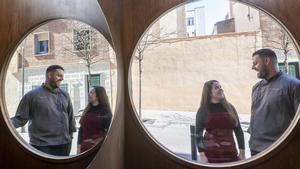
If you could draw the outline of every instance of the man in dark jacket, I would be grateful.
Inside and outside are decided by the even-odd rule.
[[[261,79],[253,88],[252,92],[252,96],[251,117],[249,130],[250,136],[249,144],[251,153],[252,156],[266,149],[280,137],[288,127],[296,114],[300,100],[300,81],[279,71],[276,53],[269,49],[261,49],[253,53],[253,64],[252,68],[257,72],[257,77]]]
[[[60,156],[68,156],[70,152],[73,132],[76,131],[72,105],[71,103],[70,96],[64,91],[59,88],[61,83],[64,78],[64,69],[58,65],[52,65],[47,68],[46,73],[46,81],[39,87],[31,91],[24,95],[20,102],[15,115],[11,120],[13,124],[16,128],[24,126],[28,121],[29,123],[28,128],[30,141],[29,143],[38,150],[48,154]]]

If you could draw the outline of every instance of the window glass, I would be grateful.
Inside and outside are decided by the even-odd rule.
[[[271,49],[276,54],[280,68],[284,74],[299,78],[299,57],[294,44],[289,35],[277,22],[263,12],[249,6],[236,1],[222,0],[202,0],[200,1],[191,1],[170,11],[151,25],[141,38],[132,57],[130,75],[131,97],[137,116],[148,132],[156,141],[176,155],[191,160],[201,163],[207,160],[201,156],[203,151],[208,156],[211,163],[225,162],[219,161],[218,156],[236,161],[244,154],[246,159],[251,157],[251,152],[249,146],[249,140],[256,132],[250,136],[249,131],[251,115],[252,93],[253,86],[264,79],[253,65],[254,61],[252,55],[256,51],[263,48]],[[221,120],[215,114],[201,112],[197,121],[197,116],[202,104],[202,100],[207,100],[211,103],[216,100],[210,99],[201,99],[210,97],[215,99],[222,94],[222,98],[226,98],[227,102],[222,99],[222,105],[214,109],[216,105],[207,105],[209,112],[223,112]],[[204,88],[205,84],[212,79],[219,82],[214,84],[215,90]],[[278,121],[283,122],[282,118],[273,121],[269,118],[265,121],[272,126]],[[284,133],[292,118],[288,120],[282,127],[280,133]],[[260,116],[254,124],[262,124],[264,120]],[[209,123],[207,119],[214,119],[219,122]],[[277,140],[281,134],[272,137],[273,140]],[[224,136],[217,140],[212,138],[219,138],[217,133]],[[259,149],[263,151],[271,144]],[[216,89],[224,91],[214,93]],[[262,134],[263,139],[269,135]],[[263,97],[262,93],[257,93]],[[281,63],[290,63],[285,65]],[[215,148],[219,146],[224,148]]]
[[[100,74],[93,74],[95,75],[91,75],[91,86],[100,86]]]
[[[49,32],[44,32],[46,33],[38,33],[34,34],[35,49],[35,53],[36,55],[47,54],[49,51]]]
[[[92,27],[82,22],[72,20],[63,19],[52,21],[44,24],[34,30],[26,36],[16,49],[10,61],[5,80],[5,98],[8,115],[11,119],[12,125],[16,127],[16,131],[23,139],[30,148],[41,152],[54,155],[43,148],[48,148],[53,145],[58,146],[71,144],[71,149],[67,156],[74,156],[87,151],[99,144],[103,142],[109,129],[111,122],[115,104],[117,79],[117,67],[115,54],[112,47],[102,34]],[[97,104],[104,100],[106,107],[105,112],[99,109],[104,108]],[[64,70],[60,68],[46,70],[52,65],[60,65]],[[91,86],[100,86],[94,89],[97,96],[91,93]],[[101,114],[101,118],[95,117],[89,120],[90,114],[95,115]],[[98,105],[95,109],[89,107],[90,104]],[[91,77],[91,81],[87,83],[86,77]],[[64,92],[57,90],[58,86]],[[43,84],[47,85],[47,89],[42,85]],[[99,95],[101,101],[97,100]]]
[[[90,49],[90,30],[86,30],[74,29],[74,49],[77,50],[86,50]]]

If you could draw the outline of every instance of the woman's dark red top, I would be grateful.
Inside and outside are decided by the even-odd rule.
[[[236,134],[239,145],[239,148],[244,149],[244,143],[243,132],[241,128],[240,123],[235,122],[234,118],[230,115],[221,103],[210,103],[209,107],[209,111],[206,117],[205,123],[201,125],[198,124],[198,132],[196,126],[196,129],[198,136],[197,144],[199,152],[204,152],[207,158],[209,163],[220,163],[238,161],[238,154],[235,142],[233,135],[233,130]],[[205,129],[204,137],[202,136],[203,132],[203,129]]]
[[[95,146],[98,142],[102,140],[105,136],[110,124],[112,116],[111,112],[106,108],[100,105],[96,106],[91,106],[90,110],[88,111],[81,117],[80,122],[80,126],[78,136],[78,144],[80,144],[81,145],[80,152],[83,152],[88,150]]]

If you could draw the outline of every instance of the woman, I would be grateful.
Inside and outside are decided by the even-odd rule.
[[[214,80],[210,80],[205,83],[203,89],[200,107],[197,113],[196,118],[196,132],[197,144],[198,150],[200,154],[200,160],[204,162],[214,163],[218,163],[231,162],[236,161],[240,159],[244,159],[245,155],[244,137],[237,113],[234,107],[226,100],[222,89],[218,81]],[[239,154],[238,154],[235,143],[233,135],[233,130],[235,134],[237,139],[239,150]],[[203,138],[203,131],[205,128],[205,133]]]
[[[80,126],[78,136],[78,143],[77,150],[78,154],[88,150],[90,149],[105,138],[107,132],[111,122],[112,115],[108,99],[105,88],[101,87],[93,87],[89,93],[88,101],[89,101],[88,105],[86,107],[80,120]]]

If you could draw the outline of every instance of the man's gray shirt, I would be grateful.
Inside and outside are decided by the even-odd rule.
[[[253,87],[252,94],[251,118],[249,130],[248,130],[251,134],[249,142],[250,150],[260,152],[264,150],[278,139],[284,132],[288,127],[292,120],[297,110],[298,106],[300,102],[300,81],[288,76],[281,73],[279,73],[269,81],[265,80],[262,80]]]
[[[29,132],[30,144],[39,146],[58,145],[64,144],[71,143],[72,139],[72,134],[76,131],[72,105],[70,98],[68,94],[59,88],[52,90],[43,85],[29,92],[22,98],[17,109],[15,117],[11,118],[13,125],[17,128],[23,126],[29,121],[28,128]]]

